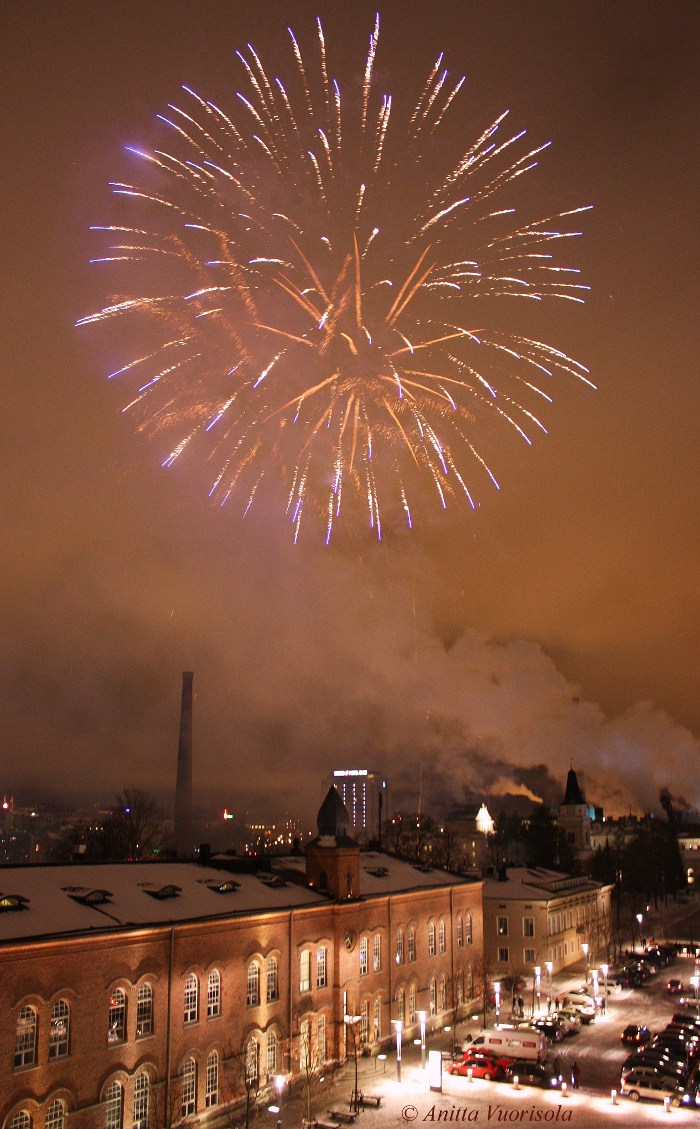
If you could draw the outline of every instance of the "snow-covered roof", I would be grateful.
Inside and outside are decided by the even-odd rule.
[[[467,884],[473,885],[475,881],[445,871],[421,865],[415,865],[409,862],[381,852],[369,851],[361,851],[360,856],[360,894],[361,898],[439,887]],[[297,870],[304,874],[305,860],[299,856],[273,860],[273,866],[285,870]]]
[[[0,945],[23,939],[97,932],[132,926],[145,926],[282,909],[324,903],[326,899],[303,885],[283,882],[271,872],[240,873],[189,863],[124,864],[6,867],[0,869]],[[12,896],[21,898],[20,909],[12,906]]]
[[[578,895],[588,894],[595,890],[602,889],[603,885],[583,876],[576,876],[544,868],[508,867],[503,878],[488,878],[484,880],[483,891],[484,900],[520,900],[524,899],[545,902]]]

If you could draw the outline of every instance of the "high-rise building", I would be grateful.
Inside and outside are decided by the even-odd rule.
[[[388,781],[379,771],[363,768],[335,769],[326,783],[335,787],[341,798],[348,812],[353,835],[359,842],[381,841],[381,825],[388,817]]]

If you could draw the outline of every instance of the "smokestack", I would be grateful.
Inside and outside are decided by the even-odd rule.
[[[192,811],[192,698],[193,672],[182,672],[182,691],[174,817],[174,840],[177,859],[191,859],[193,851]]]

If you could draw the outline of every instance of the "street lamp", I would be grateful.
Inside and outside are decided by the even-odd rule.
[[[581,947],[584,954],[585,962],[585,980],[586,986],[588,983],[588,968],[589,946],[588,942],[584,942]]]
[[[550,1006],[551,1008],[552,1000],[552,982],[553,962],[549,960],[545,962],[545,966],[548,976],[548,992],[549,996]]]
[[[540,1010],[541,996],[541,966],[535,966],[535,985],[537,1000],[537,1013],[539,1014]]]
[[[401,1020],[394,1020],[394,1024],[396,1032],[396,1053],[397,1075],[397,1081],[401,1083],[401,1061],[402,1039],[402,1034],[403,1024]]]
[[[274,1085],[277,1097],[276,1102],[268,1107],[268,1111],[277,1117],[276,1124],[277,1129],[282,1129],[282,1120],[281,1115],[282,1097],[285,1080],[285,1075],[276,1075]]]
[[[641,929],[643,918],[643,914],[639,912],[636,916],[638,927],[640,943],[640,950],[642,947],[641,943],[642,939],[642,933]],[[635,947],[634,938],[633,939],[633,952]]]
[[[361,1022],[361,1015],[344,1015],[344,1022],[346,1026],[346,1030],[350,1032],[352,1040],[354,1064],[354,1084],[353,1099],[350,1107],[357,1113],[360,1109],[359,1095],[358,1090],[358,1066],[357,1043],[357,1024]]]
[[[501,987],[500,982],[495,982],[494,986],[495,996],[496,1026],[499,1024],[500,1016],[500,1002],[501,1004],[500,989]]]
[[[426,1036],[426,1012],[422,1010],[417,1013],[420,1026],[420,1037],[421,1059],[421,1069],[425,1069]]]
[[[605,1010],[607,1006],[607,979],[609,970],[609,966],[606,962],[601,965],[601,970],[603,974],[604,980],[604,991],[603,993],[604,1005]]]
[[[599,971],[596,967],[591,971],[591,975],[593,980],[593,991],[594,1001],[597,1009],[598,1005],[599,995]]]

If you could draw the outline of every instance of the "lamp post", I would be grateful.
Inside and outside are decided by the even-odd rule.
[[[403,1024],[401,1020],[395,1020],[394,1024],[396,1032],[396,1054],[397,1076],[397,1082],[401,1083],[401,1061],[402,1039],[402,1034]]]
[[[586,986],[588,983],[588,968],[589,948],[589,944],[586,942],[584,942],[581,947],[584,954],[585,962],[585,980]]]
[[[422,1010],[417,1013],[420,1026],[420,1037],[421,1059],[421,1070],[425,1069],[426,1036],[426,1012]]]
[[[642,928],[643,914],[639,912],[636,916],[638,926],[640,945],[640,950],[642,947],[642,943],[641,945],[642,937]],[[635,943],[633,937],[633,951],[635,951]]]
[[[539,965],[535,967],[535,984],[537,1003],[537,1012],[539,1015],[541,1003],[541,968]]]
[[[603,998],[604,1000],[604,1009],[608,1008],[607,1007],[607,979],[609,970],[609,966],[607,963],[601,964],[601,970],[603,974],[604,980]]]
[[[553,962],[549,960],[545,962],[545,966],[548,976],[548,992],[550,1003],[550,1008],[552,1001],[552,982]]]
[[[285,1081],[285,1075],[276,1075],[274,1084],[276,1095],[276,1102],[268,1107],[268,1112],[276,1116],[276,1125],[277,1129],[282,1129],[282,1120],[281,1116],[282,1098]]]
[[[594,1002],[596,1006],[596,1012],[597,1012],[599,996],[599,970],[595,967],[591,972],[593,983],[593,988]]]
[[[344,1021],[346,1028],[351,1034],[353,1050],[354,1068],[354,1084],[353,1099],[350,1107],[357,1113],[359,1112],[360,1106],[358,1088],[358,1066],[357,1043],[357,1026],[361,1021],[362,1016],[345,1014]]]
[[[500,1019],[500,1007],[501,999],[500,992],[501,986],[500,982],[495,982],[494,986],[495,998],[496,1024],[498,1026]]]

